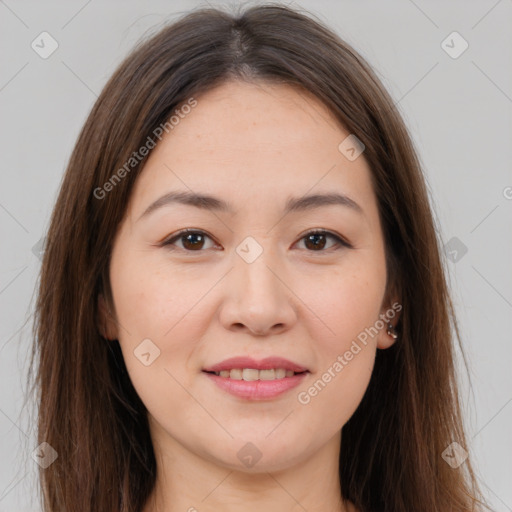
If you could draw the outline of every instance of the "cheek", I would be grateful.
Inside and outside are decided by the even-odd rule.
[[[318,362],[314,379],[301,389],[302,394],[299,398],[299,402],[315,411],[326,415],[331,428],[340,427],[349,419],[361,401],[370,380],[375,360],[377,335],[382,325],[378,320],[385,291],[386,279],[384,258],[376,258],[368,260],[354,258],[343,270],[333,272],[322,288],[317,288],[317,293],[309,293],[311,308],[322,321],[323,327],[317,333],[310,332],[311,339],[315,339],[315,349]]]
[[[136,390],[149,409],[152,402],[159,403],[159,396],[166,404],[173,401],[173,396],[164,396],[169,388],[176,392],[177,382],[187,385],[197,368],[194,367],[193,354],[204,330],[205,315],[200,315],[200,308],[195,307],[205,292],[200,283],[172,273],[160,266],[119,257],[112,266],[111,279],[113,296],[118,320],[118,337],[127,369]]]
[[[188,278],[182,273],[170,268],[160,261],[154,263],[151,258],[144,258],[142,254],[140,258],[130,257],[123,258],[119,257],[112,265],[111,278],[112,288],[118,321],[126,329],[121,329],[120,335],[125,338],[140,339],[149,338],[157,340],[173,338],[173,333],[181,328],[181,323],[187,323],[190,317],[194,317],[194,306],[205,293],[204,282]]]
[[[311,332],[311,338],[319,341],[318,349],[331,355],[347,350],[353,340],[373,326],[379,318],[386,287],[386,272],[384,258],[353,254],[343,267],[324,274],[320,280],[310,277],[304,280],[300,293],[307,298],[307,303],[310,308],[321,321],[322,328],[316,334]],[[368,337],[373,340],[376,336]]]
[[[200,298],[199,293],[204,293],[204,288],[189,283],[186,288],[180,288],[178,283],[170,282],[170,275],[165,278],[157,271],[141,270],[136,272],[128,267],[113,277],[113,288],[118,292],[114,297],[119,323],[119,341],[129,376],[136,391],[145,406],[158,423],[171,428],[176,417],[189,428],[201,419],[205,421],[194,407],[195,403],[187,391],[191,389],[197,372],[194,359],[194,354],[204,328],[194,306]]]

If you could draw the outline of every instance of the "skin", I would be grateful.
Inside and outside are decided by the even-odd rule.
[[[158,469],[156,489],[143,512],[243,511],[356,511],[352,504],[342,499],[337,472],[342,428],[356,410],[369,383],[377,348],[386,349],[395,342],[382,328],[308,404],[299,403],[297,396],[319,379],[365,328],[370,327],[391,307],[386,288],[385,247],[369,168],[363,155],[351,162],[337,148],[349,134],[313,95],[290,86],[229,82],[196,98],[199,104],[154,148],[134,188],[126,214],[115,239],[110,270],[114,312],[110,317],[102,297],[99,302],[103,335],[119,340],[130,377],[147,409]],[[310,372],[300,386],[270,400],[256,401],[234,397],[214,385],[202,369],[231,357],[248,355],[256,359],[277,355],[305,366]],[[170,190],[205,192],[232,203],[234,214],[172,203],[140,218],[148,206]],[[282,215],[287,197],[334,191],[345,194],[361,206],[362,212],[338,204]],[[248,264],[235,250],[248,235],[256,240],[264,252],[253,262]],[[135,348],[147,337],[160,349],[160,355],[147,367],[134,354]],[[323,245],[317,250],[305,237],[311,230],[320,228],[340,235],[353,246],[345,247],[329,236],[319,239]],[[205,231],[206,238],[178,238],[171,247],[158,244],[185,227]],[[262,456],[256,464],[247,468],[236,454],[250,441]]]

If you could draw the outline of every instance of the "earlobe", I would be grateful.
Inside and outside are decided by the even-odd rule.
[[[392,334],[391,336],[387,328],[383,329],[379,335],[377,343],[377,348],[382,349],[386,349],[392,346],[398,339],[398,337],[395,338]],[[394,326],[393,329],[394,331]]]
[[[398,300],[394,300],[391,306],[381,312],[380,318],[383,320],[384,325],[379,334],[377,342],[377,348],[384,349],[391,347],[395,342],[399,341],[399,334],[396,327],[399,319],[402,306]]]
[[[395,340],[398,338],[398,334],[396,330],[396,329],[391,322],[389,322],[387,328],[387,335],[389,336]]]
[[[97,327],[101,336],[108,340],[113,340],[117,339],[117,330],[115,324],[114,319],[102,294],[98,294],[98,323]]]

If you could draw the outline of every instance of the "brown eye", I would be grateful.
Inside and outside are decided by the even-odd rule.
[[[204,242],[204,235],[197,233],[190,233],[183,236],[182,235],[183,245],[186,249],[194,250],[203,248]]]
[[[339,237],[329,232],[325,231],[313,231],[304,236],[300,241],[304,240],[307,249],[312,252],[325,252],[324,250],[328,244],[327,239],[328,241],[329,238],[337,242],[326,249],[329,249],[338,245],[346,247],[350,247],[348,243],[343,240]]]
[[[177,248],[187,252],[200,252],[205,249],[209,249],[213,246],[205,247],[207,240],[214,241],[211,237],[201,230],[196,230],[188,229],[180,232],[161,244],[172,250],[176,247]],[[310,232],[300,239],[300,242],[305,241],[305,247],[310,252],[326,252],[331,248],[351,247],[351,245],[340,237],[324,230]],[[329,247],[328,238],[334,241]],[[176,244],[180,242],[181,246]]]
[[[325,234],[315,233],[316,234],[311,234],[306,237],[305,238],[306,242],[305,243],[307,248],[310,249],[316,250],[317,249],[321,249],[325,248],[326,242],[326,236]]]
[[[182,242],[182,247],[178,246],[178,249],[182,249],[189,252],[199,252],[204,249],[206,239],[213,240],[206,233],[196,230],[186,230],[180,232],[174,236],[163,243],[162,245],[167,246],[173,246],[177,242]],[[211,247],[206,247],[207,249]]]

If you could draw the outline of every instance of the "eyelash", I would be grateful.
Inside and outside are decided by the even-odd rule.
[[[329,231],[317,229],[318,230],[312,230],[308,232],[299,239],[300,242],[309,236],[317,234],[324,235],[335,239],[340,247],[335,246],[328,249],[313,251],[308,250],[307,252],[314,253],[319,252],[317,253],[327,252],[334,248],[335,250],[339,250],[343,248],[352,248],[352,245],[338,235],[335,234]],[[196,234],[205,236],[213,240],[213,238],[205,232],[201,230],[188,228],[178,232],[171,237],[164,241],[159,245],[167,247],[170,250],[175,250],[175,247],[171,248],[175,241],[179,240],[188,234]],[[200,253],[205,251],[207,249],[200,249],[195,251],[177,247],[180,250],[189,253]]]

